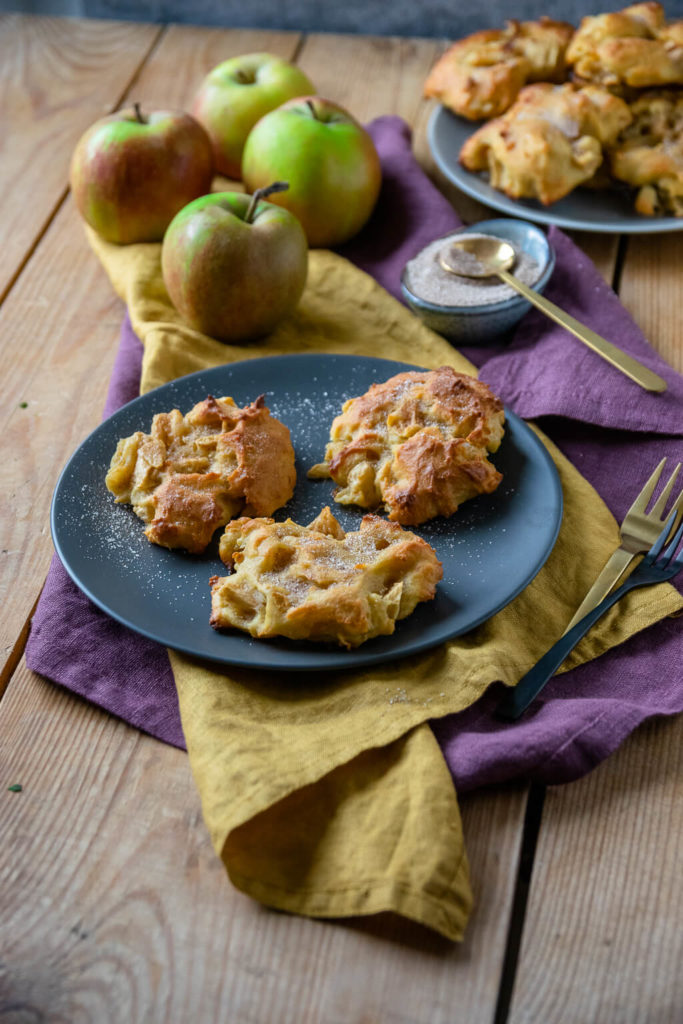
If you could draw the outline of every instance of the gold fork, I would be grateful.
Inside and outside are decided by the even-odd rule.
[[[566,628],[565,633],[603,600],[624,575],[639,554],[646,552],[655,541],[663,528],[667,517],[664,512],[675,481],[681,467],[680,463],[676,466],[651,511],[646,511],[666,461],[664,457],[651,475],[625,516],[620,529],[621,545],[613,553]],[[675,509],[678,513],[672,526],[672,531],[677,528],[683,514],[683,489],[671,507],[668,516]]]

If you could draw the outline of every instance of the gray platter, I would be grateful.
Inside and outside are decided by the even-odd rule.
[[[331,422],[346,399],[363,393],[373,383],[417,367],[381,359],[336,355],[304,354],[247,360],[185,376],[130,402],[101,424],[78,448],[61,474],[53,499],[51,521],[55,549],[73,580],[94,603],[122,624],[166,646],[213,662],[273,670],[314,671],[353,668],[416,654],[472,629],[511,601],[531,581],[547,559],[558,535],[562,514],[562,490],[556,470],[545,448],[523,421],[508,411],[505,437],[493,460],[505,477],[495,494],[468,501],[453,518],[434,520],[415,530],[433,545],[445,569],[435,600],[421,605],[387,637],[376,638],[351,651],[283,639],[255,640],[243,633],[215,632],[209,625],[210,605],[209,576],[226,572],[217,555],[219,530],[209,550],[200,557],[169,551],[146,541],[141,522],[128,506],[116,505],[103,481],[118,440],[138,430],[148,431],[154,414],[176,407],[185,412],[208,395],[229,395],[242,406],[264,392],[271,412],[289,426],[297,458],[297,487],[292,501],[275,515],[307,524],[328,503],[346,530],[356,529],[364,512],[335,505],[330,481],[309,481],[305,471],[322,458]]]
[[[534,200],[514,200],[489,185],[486,175],[469,172],[459,164],[458,157],[463,144],[479,125],[456,116],[444,107],[438,106],[432,113],[428,127],[428,140],[433,157],[443,174],[462,191],[489,207],[518,218],[570,229],[602,233],[649,234],[664,233],[683,230],[683,218],[667,217],[644,217],[634,212],[633,205],[633,193],[629,190],[605,190],[577,189],[564,198],[547,207]]]

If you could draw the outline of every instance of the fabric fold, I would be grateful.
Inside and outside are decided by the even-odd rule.
[[[553,226],[547,234],[557,256],[556,268],[545,292],[546,297],[664,378],[667,383],[667,391],[660,394],[645,391],[567,332],[534,309],[523,319],[506,351],[487,360],[480,376],[520,415],[530,419],[550,415],[612,429],[683,436],[683,380],[646,342],[640,330],[585,254],[565,235]]]
[[[188,752],[214,845],[236,885],[274,906],[325,917],[372,912],[373,906],[409,914],[454,939],[460,936],[471,897],[466,884],[464,853],[451,782],[448,796],[441,787],[448,776],[426,722],[471,707],[497,679],[512,686],[555,638],[617,541],[616,525],[596,494],[554,446],[539,432],[557,467],[564,496],[564,516],[556,546],[535,580],[507,607],[472,632],[419,657],[322,680],[291,679],[289,675],[207,668],[174,652],[170,654]],[[194,370],[266,355],[311,351],[383,356],[426,367],[448,364],[465,373],[475,370],[450,344],[424,327],[372,278],[335,253],[310,252],[308,282],[299,308],[263,340],[249,346],[223,345],[184,326],[163,293],[159,246],[112,247],[90,233],[91,243],[118,294],[127,302],[133,326],[143,342],[142,391]],[[566,667],[594,657],[683,606],[683,599],[667,584],[645,595],[637,590],[602,620],[573,654]],[[417,825],[407,828],[412,778],[439,780],[424,785]],[[402,747],[399,770],[387,751],[411,733],[414,738]],[[423,860],[423,843],[433,852],[430,861]]]
[[[212,840],[235,884],[261,902],[298,913],[337,917],[391,910],[423,923],[452,939],[461,937],[471,903],[464,847],[452,777],[464,788],[523,775],[556,781],[579,774],[613,749],[644,714],[672,713],[681,697],[680,675],[669,678],[667,696],[658,693],[628,714],[618,710],[618,680],[601,669],[611,662],[621,671],[656,632],[663,651],[677,651],[670,618],[683,609],[683,599],[670,584],[629,594],[585,639],[522,726],[501,726],[490,715],[503,684],[513,685],[556,638],[618,541],[617,525],[597,493],[605,476],[593,462],[592,431],[621,425],[632,413],[620,382],[601,385],[593,363],[580,362],[574,379],[566,371],[566,346],[546,319],[534,339],[532,314],[522,321],[509,348],[472,353],[487,381],[499,380],[502,397],[524,415],[525,401],[556,428],[578,394],[587,394],[566,434],[556,432],[575,465],[541,433],[559,472],[565,498],[565,516],[555,550],[528,588],[486,624],[421,657],[323,681],[311,693],[311,680],[268,678],[259,673],[211,670],[179,655],[167,651],[121,628],[92,606],[54,565],[27,646],[27,664],[167,742],[183,745],[179,714]],[[114,247],[90,238],[116,290],[128,306],[133,329],[126,323],[106,411],[134,396],[188,372],[245,358],[309,350],[381,356],[430,367],[445,364],[470,373],[474,369],[447,341],[430,333],[396,301],[401,266],[425,243],[458,225],[457,216],[411,157],[409,129],[396,118],[381,118],[371,126],[385,169],[383,194],[367,230],[339,254],[312,252],[310,281],[299,311],[264,341],[248,346],[225,346],[184,327],[168,302],[159,271],[159,246]],[[597,293],[597,270],[557,232],[558,263],[565,277],[558,304],[573,273],[581,277],[576,290],[588,317],[592,292],[599,307],[607,307],[637,357],[666,373],[618,301]],[[654,432],[676,433],[670,405],[658,405],[659,418],[635,402],[630,432],[652,418],[647,437],[654,448],[664,440]],[[577,470],[590,463],[592,486]],[[581,318],[570,294],[565,307]],[[681,383],[673,374],[671,396]]]
[[[683,436],[683,379],[650,346],[635,322],[585,253],[563,232],[551,225],[547,236],[556,253],[556,268],[545,292],[546,297],[666,379],[669,391],[661,395],[645,392],[563,329],[534,309],[524,317],[511,336],[490,348],[466,349],[468,357],[482,369],[481,376],[518,414],[529,420],[548,415],[615,429]],[[444,196],[429,181],[412,155],[410,129],[400,118],[388,116],[376,119],[370,128],[383,160],[384,184],[379,202],[367,229],[340,249],[341,254],[375,277],[394,297],[401,298],[400,277],[406,262],[431,241],[461,226],[461,221]],[[501,216],[492,210],[490,218]]]
[[[220,677],[172,654],[190,762],[213,843],[234,884],[249,895],[277,909],[323,917],[342,917],[392,911],[434,928],[452,940],[461,940],[471,905],[468,870],[458,806],[450,774],[431,730],[425,724],[405,734],[399,720],[387,731],[369,735],[360,715],[331,731],[309,727],[310,743],[302,747],[298,734],[311,723],[296,720],[301,705],[277,679],[271,682],[275,692],[285,688],[287,696],[273,702],[250,673]],[[318,725],[325,725],[315,686],[300,696]],[[251,703],[259,727],[248,727],[243,712],[237,729],[235,704]],[[327,696],[336,699],[339,690],[333,682]],[[294,742],[295,762],[285,751]],[[385,742],[395,732],[400,738]]]

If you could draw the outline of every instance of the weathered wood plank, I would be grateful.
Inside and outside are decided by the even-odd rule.
[[[681,340],[681,267],[683,263],[683,234],[678,232],[673,234],[646,236],[634,236],[630,238],[620,288],[620,299],[634,316],[650,342],[670,365],[683,373],[683,344]]]
[[[525,794],[520,789],[469,797],[464,806],[464,824],[477,903],[465,945],[457,948],[422,929],[386,916],[369,922],[325,923],[269,912],[232,889],[210,845],[186,756],[141,734],[36,677],[22,664],[2,704],[3,744],[0,754],[0,808],[6,840],[0,850],[0,932],[4,937],[0,973],[0,1014],[18,1006],[29,1019],[88,1020],[103,1024],[165,1024],[169,1021],[299,1024],[346,1024],[350,1021],[396,1024],[453,1024],[455,1007],[459,1019],[490,1024],[497,992],[499,967],[496,951],[504,946],[519,848],[519,822]],[[7,784],[21,783],[22,793],[7,793]]]
[[[59,211],[29,263],[0,309],[0,334],[6,341],[4,371],[0,384],[0,423],[8,455],[3,466],[3,483],[7,506],[14,514],[0,516],[0,600],[4,612],[0,626],[0,665],[4,664],[36,598],[46,573],[52,548],[49,532],[49,505],[57,477],[70,454],[98,422],[104,402],[108,375],[112,367],[123,309],[90,250],[70,199]]]
[[[2,134],[0,138],[0,250],[3,256],[0,266],[0,302],[66,191],[70,155],[80,135],[93,121],[112,110],[161,31],[159,26],[103,21],[0,15],[0,109],[2,113]]]
[[[526,1024],[531,1021],[608,1024],[617,1020],[626,1024],[666,1024],[679,1018],[683,995],[679,966],[683,957],[680,852],[683,829],[682,721],[652,722],[629,738],[618,753],[587,778],[569,787],[549,790],[536,857],[510,1024]],[[629,238],[619,295],[656,349],[677,369],[683,369],[683,347],[680,342],[679,263],[683,251],[680,234]]]
[[[5,464],[4,486],[17,515],[0,517],[0,600],[4,609],[0,628],[0,692],[17,655],[16,643],[44,578],[51,550],[48,523],[50,498],[61,468],[77,445],[98,424],[124,310],[86,243],[79,218],[70,196],[54,218],[36,251],[0,309],[0,332],[6,351],[0,389],[0,422],[11,457]],[[292,57],[299,38],[287,33],[170,28],[136,80],[129,99],[139,97],[149,105],[188,106],[201,77],[222,58],[249,50],[270,50]],[[114,107],[119,98],[112,89],[107,106]],[[74,22],[77,40],[81,23]],[[56,22],[62,32],[64,21]]]
[[[242,29],[233,30],[171,25],[166,30],[162,44],[151,54],[129,94],[130,101],[137,99],[147,108],[177,107],[188,110],[193,97],[204,76],[217,64],[232,57],[251,52],[269,52],[290,60],[294,59],[301,37],[298,33]]]
[[[610,761],[576,784],[548,790],[532,879],[532,887],[509,1024],[586,1024],[671,1024],[679,1019],[683,1000],[683,976],[679,968],[683,958],[683,892],[680,885],[683,836],[683,720],[656,721],[639,730]]]
[[[481,795],[467,801],[464,816],[478,905],[465,946],[454,949],[425,932],[389,920],[337,927],[268,913],[232,891],[209,845],[185,756],[139,734],[33,676],[22,666],[15,674],[0,708],[5,744],[0,777],[25,785],[22,794],[0,793],[9,842],[0,854],[2,932],[12,936],[0,989],[11,1004],[49,1010],[53,1018],[131,1021],[201,1020],[323,1022],[355,1020],[451,1024],[454,1005],[463,1008],[471,1021],[490,1021],[495,1004],[519,849],[524,791]],[[26,512],[7,525],[3,629],[5,643],[16,637],[48,560],[47,507],[56,476],[67,455],[99,418],[122,310],[86,244],[70,200],[58,213],[0,313],[0,329],[16,341],[3,383],[4,435],[17,458],[10,468],[10,493]],[[421,102],[415,82],[431,62],[432,44],[377,43],[328,37],[310,41],[308,70],[318,85],[364,118],[392,111],[412,119]],[[186,104],[204,72],[225,55],[258,48],[293,54],[296,41],[292,36],[170,28],[135,83],[135,96],[145,102]],[[366,96],[368,75],[376,78],[376,92]],[[348,66],[359,42],[361,58]]]
[[[365,122],[382,115],[399,115],[412,125],[416,122],[424,103],[421,96],[422,82],[443,46],[436,40],[404,39],[384,37],[374,37],[311,35],[306,38],[297,62],[311,79],[318,93],[346,107],[358,120]]]

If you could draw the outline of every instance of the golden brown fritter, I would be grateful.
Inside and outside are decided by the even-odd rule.
[[[524,88],[511,108],[503,115],[484,125],[470,136],[461,149],[460,161],[469,171],[488,171],[491,185],[513,198],[535,198],[547,205],[567,195],[573,188],[591,179],[603,162],[603,148],[613,144],[621,130],[630,123],[632,116],[627,103],[603,88],[591,85],[579,87],[571,83],[560,85],[540,83]]]
[[[683,20],[667,24],[662,4],[646,2],[627,7],[620,11],[583,18],[567,50],[566,58],[577,81],[597,83],[619,94],[629,94],[630,90],[645,87],[683,84]]]
[[[294,453],[288,428],[271,416],[261,396],[248,406],[240,409],[229,396],[218,399],[209,396],[184,416],[178,409],[154,416],[150,434],[139,432],[119,441],[105,483],[119,503],[130,503],[139,517],[147,524],[145,534],[151,542],[170,548],[183,548],[192,553],[204,551],[216,529],[238,515],[270,515],[292,497],[295,483]]]
[[[374,636],[393,634],[396,621],[409,616],[419,602],[432,599],[443,569],[433,549],[419,537],[374,515],[363,516],[359,531],[345,533],[327,506],[309,526],[301,526],[289,520],[278,524],[269,518],[239,519],[228,524],[220,543],[220,555],[232,575],[211,578],[212,605],[211,626],[237,628],[259,638],[282,636],[296,640],[334,643],[347,648],[356,647]]]
[[[484,383],[445,366],[433,371],[415,371],[398,374],[385,382],[373,385],[364,395],[347,401],[332,425],[324,463],[310,469],[309,477],[330,478],[338,485],[334,500],[341,504],[352,504],[371,509],[384,505],[390,520],[406,525],[417,525],[437,516],[451,516],[464,500],[495,490],[502,476],[487,459],[487,452],[496,452],[503,435],[504,416],[502,403]]]
[[[622,133],[609,155],[611,170],[615,178],[638,188],[635,203],[636,210],[643,215],[651,216],[665,214],[683,217],[683,93],[671,90],[653,90],[641,95],[631,106],[634,121]]]
[[[507,21],[505,29],[480,31],[454,43],[440,59],[429,74],[424,87],[424,96],[436,99],[456,113],[471,120],[486,119],[500,115],[512,104],[520,90],[527,82],[546,81],[562,81],[565,76],[564,53],[574,30],[570,24],[542,17],[537,21]]]

